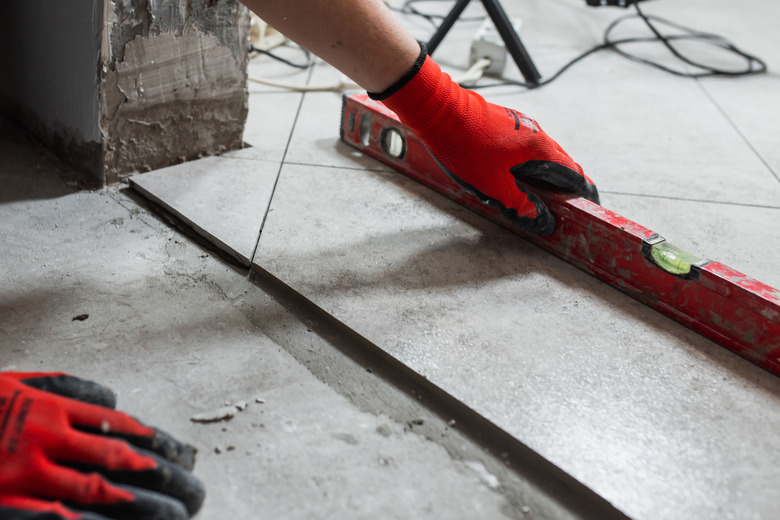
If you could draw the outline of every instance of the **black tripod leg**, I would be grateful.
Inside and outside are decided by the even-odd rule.
[[[526,81],[532,84],[537,84],[541,77],[531,58],[513,27],[506,13],[497,0],[482,0],[485,8],[500,35],[505,43],[508,51],[513,58]]]
[[[438,28],[427,44],[429,54],[433,54],[435,50],[463,12],[467,6],[470,0],[458,0],[453,8],[450,12],[444,19],[442,23]]]

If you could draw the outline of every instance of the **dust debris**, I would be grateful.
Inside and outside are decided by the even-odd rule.
[[[386,424],[382,424],[376,428],[376,432],[383,436],[384,437],[389,437],[392,435],[392,431],[390,427]]]
[[[477,461],[464,461],[463,464],[467,467],[475,472],[483,483],[492,489],[498,489],[500,486],[500,482],[496,476],[489,472],[481,462]]]
[[[198,423],[209,423],[232,419],[235,415],[237,409],[233,406],[226,406],[215,410],[198,413],[190,417],[190,421]]]

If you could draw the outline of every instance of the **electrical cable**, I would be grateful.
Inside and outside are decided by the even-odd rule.
[[[297,85],[251,77],[247,77],[248,81],[255,83],[297,92],[342,92],[348,90],[356,90],[360,89],[359,85],[350,81],[343,81],[329,85]]]
[[[609,41],[609,33],[623,20],[619,19],[610,25],[605,33],[605,43],[611,43],[614,51],[623,56],[634,61],[658,68],[672,74],[690,78],[695,78],[719,76],[734,77],[759,74],[767,71],[766,63],[762,60],[741,50],[722,36],[698,31],[654,15],[646,15],[637,4],[633,4],[638,14],[621,18],[641,18],[653,33],[654,37],[642,39],[633,39],[633,41],[661,41],[668,50],[680,61],[704,71],[705,72],[683,72],[672,69],[656,62],[635,56],[616,47],[621,41]],[[743,70],[727,70],[714,67],[694,61],[684,55],[671,44],[675,40],[693,40],[719,47],[744,59],[747,67]],[[666,36],[662,34],[651,21],[652,20],[679,30],[686,34]],[[626,43],[629,41],[624,39],[621,43]]]
[[[597,52],[604,50],[611,50],[630,60],[650,66],[681,77],[693,78],[714,77],[737,77],[765,73],[767,69],[766,63],[761,59],[742,50],[722,36],[699,31],[658,16],[645,14],[636,2],[633,2],[636,13],[622,16],[612,22],[604,32],[604,42],[591,48],[572,59],[545,80],[536,83],[508,80],[482,85],[467,85],[471,89],[480,89],[504,86],[517,86],[533,89],[548,85],[577,63]],[[745,68],[738,70],[726,70],[698,62],[684,55],[673,43],[684,40],[698,42],[721,48],[726,52],[737,56],[745,61]],[[619,47],[630,44],[643,42],[661,42],[678,61],[701,70],[694,72],[690,72],[673,69],[655,61],[640,57]],[[654,35],[649,37],[632,37],[617,39],[610,37],[616,27],[631,19],[641,19]],[[430,21],[444,17],[428,13],[421,13],[412,7],[413,3],[425,1],[429,2],[435,0],[407,0],[403,7],[394,9],[399,12],[420,16]],[[684,34],[664,35],[654,24],[666,25]],[[469,81],[474,81],[473,76],[469,76]]]
[[[301,49],[306,57],[307,62],[304,64],[295,63],[267,50],[261,49],[256,47],[250,43],[249,50],[250,54],[254,52],[268,56],[273,59],[295,68],[305,70],[309,68],[315,63],[311,53],[307,50],[302,48]]]

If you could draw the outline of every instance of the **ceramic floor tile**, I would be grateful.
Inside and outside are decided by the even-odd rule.
[[[678,3],[673,9],[667,8],[667,12],[683,23],[725,36],[742,49],[764,60],[768,65],[770,74],[736,79],[703,79],[700,83],[755,149],[773,172],[775,177],[780,181],[780,152],[777,145],[780,140],[780,77],[776,72],[780,66],[780,34],[777,30],[776,20],[780,18],[780,3],[757,0],[743,3],[736,3],[725,0],[697,0],[692,2]],[[744,68],[744,62],[732,60],[725,65],[732,69]],[[662,11],[660,2],[655,10]]]
[[[780,3],[764,0],[749,0],[738,3],[728,0],[690,0],[686,2],[661,2],[649,4],[646,10],[699,30],[720,35],[728,39],[741,49],[762,59],[768,63],[770,70],[776,70],[780,65],[780,55],[778,51],[779,36],[776,22],[780,17]],[[741,61],[731,62],[741,66]]]
[[[200,234],[245,265],[248,265],[256,243],[261,221],[266,211],[280,163],[255,160],[244,152],[230,157],[210,157],[131,177],[131,184],[135,189],[189,224]]]
[[[780,183],[780,121],[780,76],[774,74],[736,80],[714,80],[702,81],[701,85],[712,97],[715,102],[727,115],[744,137],[766,163],[767,168],[766,175]],[[780,38],[777,44],[780,49]],[[780,205],[780,197],[778,197],[778,205]]]
[[[334,92],[311,92],[305,94],[299,118],[291,138],[285,162],[289,164],[300,164],[334,166],[365,169],[388,170],[383,164],[357,151],[340,140],[340,122],[342,106],[342,94]],[[312,84],[321,84],[320,79],[335,79],[338,75],[328,66],[328,72],[321,75],[313,75]]]
[[[285,166],[259,249],[258,263],[375,343],[523,441],[635,518],[772,518],[780,493],[775,484],[780,476],[780,443],[775,434],[780,424],[780,380],[488,222],[395,173]]]
[[[254,148],[253,154],[264,159],[281,162],[283,158],[295,120],[297,116],[302,94],[298,93],[249,93],[249,111],[245,126],[243,140]]]

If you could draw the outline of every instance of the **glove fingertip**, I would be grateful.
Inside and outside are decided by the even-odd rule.
[[[578,195],[597,203],[599,199],[598,192],[595,185],[583,174],[562,164],[552,161],[533,160],[518,164],[510,168],[510,173],[514,176],[516,181],[526,182],[531,181],[541,181],[558,189]]]
[[[76,400],[106,408],[115,409],[117,400],[117,396],[111,389],[92,381],[65,374],[58,374],[27,378],[19,380],[24,384],[33,388]]]
[[[194,467],[197,450],[194,446],[182,443],[166,432],[153,427],[155,434],[149,445],[143,447],[158,453],[166,459],[177,464],[188,471],[192,471]]]

